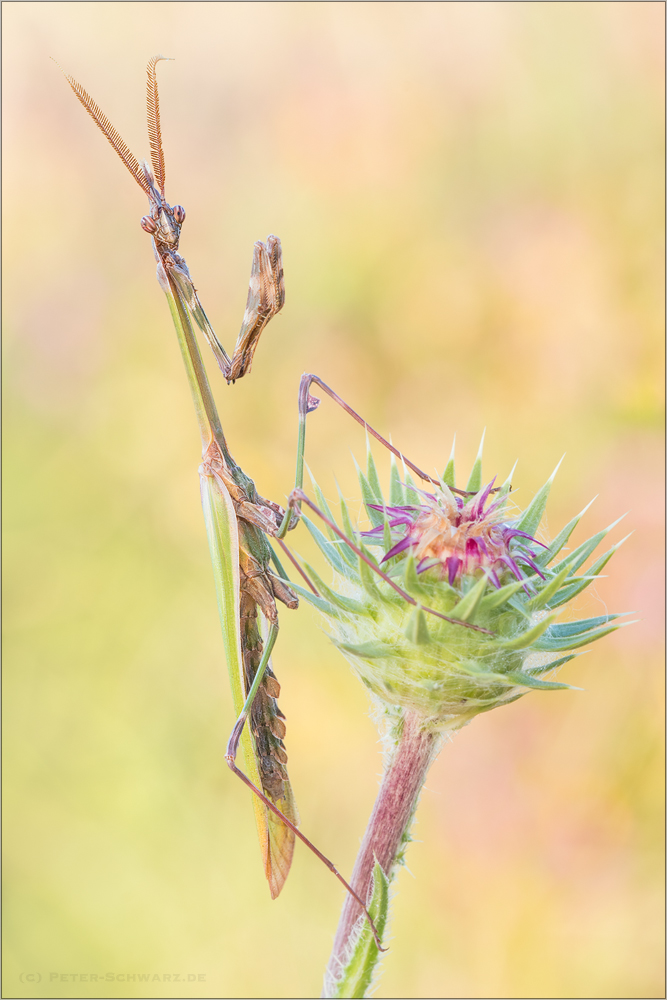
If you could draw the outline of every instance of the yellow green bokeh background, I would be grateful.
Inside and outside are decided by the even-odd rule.
[[[662,520],[663,4],[653,3],[4,3],[5,691],[5,997],[311,997],[317,995],[343,895],[338,883],[300,847],[283,896],[272,903],[263,880],[248,794],[224,767],[224,745],[233,721],[198,493],[198,436],[176,343],[146,235],[138,228],[145,198],[72,96],[51,55],[90,91],[137,155],[145,155],[144,66],[157,51],[177,59],[159,66],[169,199],[187,208],[182,248],[214,327],[231,348],[244,308],[253,241],[274,231],[283,241],[288,302],[260,344],[251,377],[230,388],[209,366],[232,450],[266,496],[282,501],[292,483],[298,376],[315,371],[423,468],[443,467],[456,431],[459,465],[466,476],[486,425],[486,472],[505,477],[517,457],[516,502],[527,502],[565,451],[544,530],[552,533],[599,493],[574,542],[630,511],[610,540],[635,530],[576,613],[635,610],[642,622],[603,640],[559,675],[584,690],[535,695],[475,721],[442,753],[426,784],[406,870],[399,877],[380,997],[659,997],[663,994],[661,587]],[[374,797],[382,757],[365,695],[309,608],[284,613],[274,666],[282,684],[291,774],[306,833],[348,873]],[[351,450],[361,459],[366,445],[358,427],[326,400],[311,422],[308,461],[330,496],[356,493]]]

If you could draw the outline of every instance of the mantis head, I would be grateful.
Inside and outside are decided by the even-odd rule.
[[[141,165],[142,171],[147,183],[147,191],[151,207],[151,213],[142,217],[141,222],[141,228],[153,237],[158,251],[174,251],[178,249],[181,229],[185,216],[185,209],[180,205],[171,206],[167,203],[163,193],[158,190],[153,173],[147,162],[142,161]]]

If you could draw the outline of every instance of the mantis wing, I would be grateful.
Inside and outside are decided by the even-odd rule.
[[[235,715],[241,715],[246,698],[239,614],[240,595],[239,542],[236,514],[231,497],[222,480],[200,471],[202,505],[213,566],[218,605]],[[290,869],[294,847],[294,833],[269,810],[259,797],[253,796],[254,811],[265,873],[273,899],[280,893]],[[262,788],[258,760],[258,752],[250,727],[245,725],[240,742],[244,756],[247,775],[257,790]],[[282,782],[282,795],[271,799],[279,810],[296,825],[299,821],[289,780]]]

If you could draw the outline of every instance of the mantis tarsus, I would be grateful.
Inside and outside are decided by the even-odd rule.
[[[230,455],[194,333],[197,329],[208,342],[228,384],[249,373],[257,343],[268,321],[283,307],[285,297],[280,239],[274,236],[255,243],[246,311],[234,352],[230,358],[209,323],[184,259],[177,253],[185,211],[181,205],[170,206],[165,199],[165,166],[162,146],[156,64],[166,57],[156,56],[148,62],[147,111],[151,164],[137,160],[96,103],[71,76],[64,74],[73,91],[149,199],[150,212],[141,219],[141,227],[151,236],[159,281],[168,299],[193,396],[204,450],[200,471],[203,506],[213,561],[225,649],[237,719],[225,754],[228,765],[252,790],[265,871],[273,899],[280,893],[290,868],[296,836],[303,841],[338,878],[364,911],[380,949],[382,944],[364,903],[333,865],[298,829],[298,816],[285,765],[284,717],[277,704],[280,688],[269,662],[278,629],[277,599],[292,609],[299,604],[267,539],[274,536],[284,548],[283,536],[298,522],[300,503],[309,502],[302,491],[306,417],[320,402],[308,393],[313,380],[425,482],[438,482],[422,472],[375,431],[315,375],[304,375],[299,398],[300,425],[296,483],[287,510],[259,496],[254,484]],[[239,743],[243,747],[248,776],[235,765]],[[258,608],[267,627],[262,637],[258,621]],[[272,560],[279,575],[269,569]],[[462,627],[478,628],[461,622]]]

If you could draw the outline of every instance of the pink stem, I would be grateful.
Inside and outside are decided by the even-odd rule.
[[[355,865],[351,880],[352,888],[361,899],[367,900],[375,859],[389,878],[410,824],[428,771],[441,746],[442,737],[439,733],[423,730],[421,717],[413,713],[405,712],[402,732],[382,780],[380,788]],[[349,958],[351,939],[357,922],[362,912],[356,900],[348,894],[343,907],[331,956],[327,968],[326,981],[331,984],[339,977],[341,969]]]

